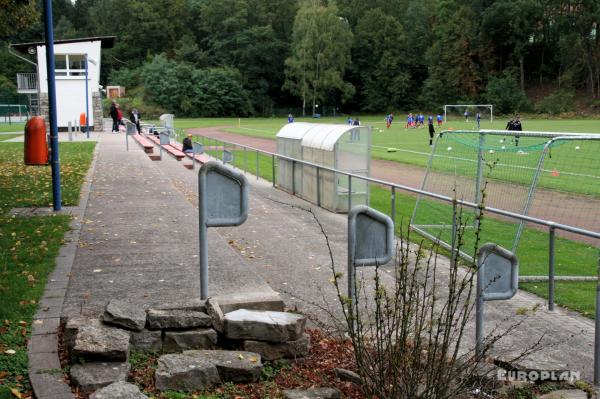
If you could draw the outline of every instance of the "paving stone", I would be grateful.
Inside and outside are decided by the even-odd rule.
[[[224,330],[224,315],[217,300],[213,298],[209,298],[206,302],[206,308],[207,314],[211,317],[211,321],[214,329],[222,334]]]
[[[261,341],[247,340],[243,343],[244,350],[259,353],[264,360],[271,361],[284,358],[294,358],[307,356],[310,349],[310,337],[305,333],[300,339],[281,343]]]
[[[67,319],[64,330],[63,335],[63,341],[68,351],[71,351],[73,347],[75,342],[75,338],[80,328],[86,326],[100,327],[104,324],[98,319],[94,318],[90,318],[82,316],[75,316]]]
[[[225,336],[230,339],[240,339],[279,342],[284,342],[298,339],[302,336],[306,322],[306,317],[298,314],[282,312],[268,311],[254,311],[242,309],[225,314],[224,320],[224,328]]]
[[[54,353],[58,352],[58,339],[56,334],[45,334],[43,335],[36,335],[31,337],[28,343],[28,353]]]
[[[310,389],[302,390],[298,389],[292,390],[284,390],[283,392],[284,398],[289,399],[341,399],[341,393],[338,389],[332,388],[312,388]]]
[[[74,397],[68,384],[64,380],[63,372],[57,372],[53,371],[52,373],[39,372],[29,373],[29,378],[35,394],[35,398],[58,398],[65,399],[74,398]]]
[[[182,354],[168,354],[160,357],[158,361],[158,366],[155,375],[155,384],[158,391],[175,390],[191,391],[194,390],[201,390],[221,382],[216,366],[204,358],[196,356],[190,356]]]
[[[109,361],[127,361],[129,349],[130,332],[116,328],[107,327],[84,326],[79,328],[71,354],[74,360],[80,358],[86,361],[98,361],[102,360]]]
[[[162,350],[167,353],[178,352],[195,349],[211,349],[216,348],[218,336],[215,330],[211,329],[193,329],[195,330],[179,331],[165,331]]]
[[[185,351],[184,355],[202,358],[207,360],[216,366],[220,377],[223,382],[245,383],[256,382],[260,377],[262,369],[261,354],[245,351],[206,350],[195,350],[193,351]]]
[[[149,309],[147,315],[148,325],[150,329],[181,329],[203,327],[208,327],[212,326],[211,318],[206,313],[190,310],[172,309],[168,310],[154,309]]]
[[[586,392],[579,390],[570,389],[568,390],[559,390],[548,393],[540,396],[539,399],[587,399],[588,397]]]
[[[126,381],[131,365],[127,362],[123,363],[113,362],[92,362],[90,363],[72,365],[70,372],[72,382],[79,387],[82,392],[88,394],[118,381]]]
[[[48,319],[34,320],[32,324],[32,336],[37,335],[43,335],[51,333],[57,333],[60,325],[60,318],[50,318]]]
[[[162,351],[162,333],[160,330],[154,331],[147,330],[143,330],[139,332],[132,332],[130,340],[131,348],[143,351],[147,351],[158,352]]]
[[[143,394],[137,386],[126,382],[120,381],[122,382],[116,382],[101,389],[97,391],[89,397],[91,399],[143,399],[148,397]]]
[[[30,372],[46,371],[51,370],[59,370],[62,374],[61,365],[58,357],[58,353],[54,352],[52,353],[28,353],[28,368]]]
[[[334,368],[333,371],[336,377],[343,381],[351,382],[360,385],[362,384],[362,380],[359,374],[350,370],[345,369],[341,368]]]
[[[114,325],[136,331],[141,331],[144,327],[146,323],[146,311],[137,304],[133,304],[128,302],[117,300],[111,300],[107,305],[103,316],[103,320],[105,323]]]
[[[240,309],[272,311],[283,311],[285,306],[283,301],[278,293],[274,291],[259,291],[255,292],[244,292],[232,294],[216,296],[212,299],[217,302],[224,314]]]

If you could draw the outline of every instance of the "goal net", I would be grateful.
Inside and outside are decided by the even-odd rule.
[[[597,156],[600,151],[600,135],[584,139],[582,135],[566,133],[497,131],[488,130],[471,131],[444,131],[436,138],[422,186],[424,190],[491,207],[597,231],[600,221],[600,160]],[[453,213],[452,207],[445,203],[419,196],[412,216],[411,227],[421,234],[449,248],[452,239]],[[481,244],[490,241],[516,252],[525,225],[516,220],[487,214],[481,234]],[[470,257],[474,248],[476,211],[466,208],[462,210],[462,223],[466,226],[463,238],[464,256]],[[547,241],[537,239],[546,245]]]
[[[475,122],[477,113],[479,113],[482,121],[486,121],[493,122],[493,105],[489,104],[456,104],[452,105],[444,105],[444,122],[455,121],[462,121]]]

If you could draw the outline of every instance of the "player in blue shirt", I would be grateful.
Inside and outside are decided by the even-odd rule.
[[[288,116],[288,123],[292,123],[294,122],[294,118],[292,114],[290,113]]]
[[[443,120],[443,119],[441,114],[437,114],[437,123],[438,127],[442,126]]]

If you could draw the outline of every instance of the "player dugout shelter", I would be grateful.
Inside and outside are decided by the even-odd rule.
[[[278,154],[326,167],[368,177],[370,173],[371,128],[366,126],[323,124],[296,122],[285,125],[277,134],[277,148]],[[350,203],[348,196],[351,195],[351,206],[369,203],[369,188],[366,181],[354,178],[349,185],[349,178],[345,174],[333,172],[279,157],[277,182],[278,187],[333,212],[348,212]]]

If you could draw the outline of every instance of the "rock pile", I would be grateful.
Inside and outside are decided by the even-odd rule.
[[[110,397],[111,386],[118,390],[129,389],[125,383],[130,367],[128,359],[130,349],[164,354],[159,358],[155,376],[157,390],[196,390],[224,382],[256,382],[260,377],[264,360],[305,357],[308,353],[310,346],[309,336],[304,333],[306,318],[301,315],[283,312],[283,303],[277,294],[264,296],[260,294],[211,298],[207,301],[192,301],[188,303],[172,304],[144,310],[137,305],[115,300],[107,304],[102,320],[77,317],[67,320],[64,326],[64,343],[72,362],[71,379],[81,392],[88,394],[96,391],[97,397]],[[134,392],[132,397],[143,397],[142,393]]]

